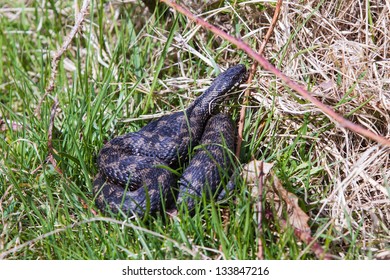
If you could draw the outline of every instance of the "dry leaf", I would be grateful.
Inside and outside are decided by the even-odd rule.
[[[310,232],[310,228],[308,225],[309,216],[298,206],[298,198],[293,194],[284,189],[278,178],[270,171],[275,163],[269,163],[263,162],[256,160],[254,160],[244,166],[241,175],[246,181],[249,184],[257,184],[260,174],[263,174],[263,179],[267,179],[268,175],[272,175],[272,180],[273,182],[272,187],[267,189],[267,193],[266,197],[268,201],[272,200],[275,206],[278,211],[277,212],[280,218],[283,219],[285,218],[282,216],[283,208],[287,207],[286,211],[288,214],[291,225],[303,232]],[[252,188],[251,193],[253,197],[258,197],[258,188]],[[263,170],[261,170],[261,164],[263,164]]]
[[[257,190],[262,189],[263,185],[269,186],[266,190],[266,200],[274,204],[282,226],[286,227],[288,222],[294,229],[294,234],[305,243],[309,245],[311,249],[319,259],[332,259],[332,256],[327,254],[311,235],[310,227],[308,226],[309,216],[298,206],[298,198],[293,194],[284,189],[280,181],[277,177],[271,170],[274,164],[272,163],[267,163],[260,161],[254,160],[244,166],[241,175],[246,181],[248,185],[256,186],[258,187],[252,187],[251,195],[256,198],[260,197]],[[257,204],[260,219],[258,220],[261,232],[261,204]],[[288,213],[288,218],[287,222],[285,221],[284,212]],[[261,239],[258,243],[261,244]],[[265,184],[262,182],[268,182]]]
[[[274,164],[275,163],[268,163],[256,160],[252,160],[252,161],[245,165],[244,164],[243,170],[241,174],[242,178],[244,178],[245,179],[247,183],[252,184],[256,183],[261,173],[264,177],[267,176]],[[263,170],[259,170],[261,169],[261,164],[263,164]]]
[[[288,214],[289,219],[288,220],[292,226],[299,230],[303,232],[310,232],[310,228],[308,225],[309,218],[307,214],[300,208],[298,202],[298,198],[293,194],[284,189],[278,178],[272,173],[271,174],[273,178],[273,182],[272,189],[269,189],[267,193],[267,198],[273,199],[276,208],[280,210],[278,213],[280,218],[283,218],[281,214],[282,214],[282,207],[287,207],[286,211]],[[279,200],[282,199],[282,201]]]

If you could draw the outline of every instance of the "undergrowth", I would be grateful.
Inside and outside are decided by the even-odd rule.
[[[265,259],[316,259],[310,247],[299,240],[291,227],[280,227],[280,216],[272,206],[263,201],[265,212],[260,231],[257,223],[256,202],[244,181],[238,178],[233,196],[221,202],[201,201],[192,216],[183,208],[173,217],[166,213],[130,220],[120,214],[104,217],[95,206],[92,191],[92,180],[97,171],[96,157],[103,144],[114,136],[138,130],[155,117],[183,109],[210,84],[221,69],[241,62],[250,68],[252,62],[240,51],[228,43],[197,27],[179,14],[164,13],[165,7],[150,14],[141,2],[91,1],[90,9],[82,28],[60,61],[54,91],[42,100],[51,75],[51,58],[70,32],[75,20],[75,1],[3,1],[0,12],[0,257],[14,259],[257,259],[259,239],[263,245]],[[389,258],[390,176],[389,150],[340,128],[269,74],[258,68],[256,81],[251,84],[252,94],[247,112],[240,160],[243,164],[254,158],[275,163],[273,170],[285,189],[299,197],[299,205],[310,217],[312,236],[329,254],[342,259]],[[348,117],[385,136],[389,137],[389,54],[384,47],[389,41],[389,7],[380,0],[375,6],[363,7],[332,0],[334,5],[321,3],[286,4],[265,55],[285,73],[314,91],[316,96]],[[272,17],[273,5],[260,2],[250,4],[243,1],[222,1],[219,7],[203,5],[194,0],[191,8],[233,35],[240,36],[255,48],[264,35]],[[237,96],[229,102],[229,110],[236,121],[243,99]],[[360,22],[362,28],[355,34],[347,33],[357,27],[341,20],[358,21],[361,14],[370,16]],[[48,133],[53,113],[53,129],[51,139]],[[51,140],[54,160],[49,159]],[[58,107],[52,107],[57,97]],[[281,215],[288,220],[288,212]]]

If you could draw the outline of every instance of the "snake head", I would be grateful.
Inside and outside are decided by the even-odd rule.
[[[215,98],[224,96],[227,93],[243,82],[247,76],[246,66],[239,64],[229,68],[224,72],[218,75],[204,95],[209,95]]]
[[[246,79],[247,75],[246,67],[242,64],[238,64],[229,68],[224,72],[217,76],[211,85],[201,96],[197,98],[193,104],[193,108],[197,111],[201,112],[205,115],[206,119],[208,115],[213,113],[218,102],[222,99],[227,96],[229,92],[239,85]]]

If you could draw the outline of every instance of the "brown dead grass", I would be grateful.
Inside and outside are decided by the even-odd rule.
[[[327,104],[337,106],[337,110],[355,122],[389,138],[390,134],[390,31],[390,3],[386,1],[374,1],[368,10],[368,1],[342,1],[332,0],[316,6],[319,1],[302,3],[290,2],[284,4],[280,20],[275,30],[274,42],[268,46],[267,55],[281,60],[281,70],[304,85],[309,81],[314,95]],[[330,188],[316,217],[324,216],[331,217],[336,230],[340,232],[340,236],[358,235],[358,242],[374,254],[381,254],[381,250],[389,250],[390,230],[390,165],[389,150],[337,126],[332,127],[319,135],[315,150],[320,165],[325,169],[330,181]],[[300,127],[301,123],[297,117],[292,120],[288,116],[299,116],[309,112],[321,113],[310,104],[300,105],[296,102],[296,98],[290,94],[280,84],[275,110],[281,119],[288,119],[286,125],[279,128],[278,134],[288,135],[290,127]],[[261,104],[271,109],[273,97],[267,92],[268,85],[273,82],[273,77],[260,72],[263,76],[260,83],[262,91],[255,95]],[[317,183],[322,179],[313,177],[312,185],[318,188],[317,192],[322,192],[324,186]],[[323,122],[313,123],[311,128],[313,131],[322,129]],[[285,57],[277,55],[288,44]]]

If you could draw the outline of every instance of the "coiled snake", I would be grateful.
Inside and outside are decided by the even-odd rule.
[[[234,87],[242,82],[246,75],[246,67],[240,64],[230,68],[218,76],[207,90],[183,111],[164,116],[150,123],[138,131],[117,137],[105,144],[98,156],[97,162],[99,171],[94,180],[93,191],[96,197],[96,205],[103,211],[108,209],[114,212],[122,211],[126,214],[137,214],[143,216],[146,212],[152,213],[161,209],[162,203],[172,200],[174,190],[178,189],[176,204],[187,203],[189,209],[194,208],[194,197],[201,196],[208,186],[207,192],[212,194],[216,192],[220,179],[220,170],[231,170],[230,164],[226,157],[226,152],[223,146],[231,150],[234,146],[235,129],[229,117],[222,113],[216,114],[216,102],[224,98]],[[185,161],[192,149],[199,144],[205,148],[197,149],[189,165],[184,171],[177,184],[174,176],[170,169],[178,168],[179,163]]]

